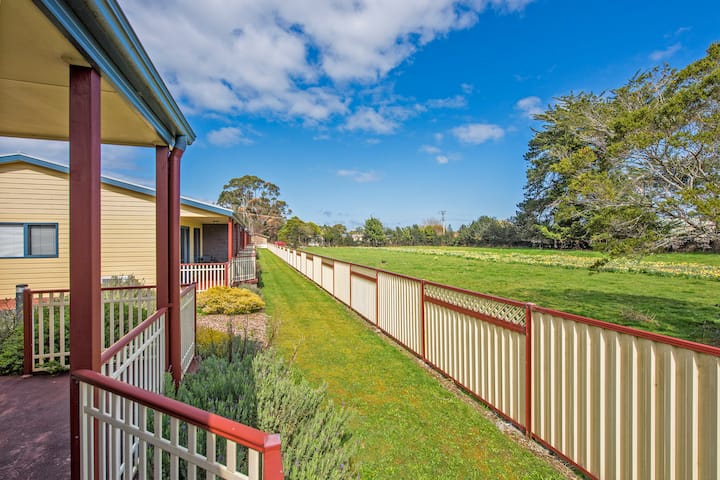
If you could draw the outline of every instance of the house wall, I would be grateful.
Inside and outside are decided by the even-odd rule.
[[[203,237],[204,255],[212,258],[218,262],[226,262],[228,254],[227,247],[228,229],[227,224],[205,224],[203,232]]]
[[[15,297],[15,284],[28,283],[34,288],[46,289],[67,288],[69,281],[68,265],[69,245],[69,200],[67,175],[22,163],[0,164],[0,222],[43,222],[58,223],[58,258],[0,258],[0,299]]]
[[[57,289],[69,288],[69,190],[67,174],[21,162],[0,165],[0,222],[41,222],[58,223],[58,258],[0,258],[0,299],[15,298],[15,284],[26,283],[34,290]],[[102,276],[123,275],[132,274],[146,284],[155,284],[155,198],[149,195],[103,183],[101,193],[102,210],[101,215],[101,236]],[[227,217],[185,205],[181,205],[181,225],[190,227],[190,250],[191,260],[194,247],[193,228],[200,228],[202,237],[203,224],[213,220],[214,215],[226,230]]]

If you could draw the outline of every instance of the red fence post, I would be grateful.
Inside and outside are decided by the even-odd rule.
[[[526,380],[525,378],[526,396],[525,416],[526,424],[526,436],[532,439],[532,310],[535,304],[527,303],[526,306],[525,332],[526,338]]]
[[[33,345],[34,341],[33,337],[32,318],[32,292],[30,288],[25,288],[23,291],[23,336],[24,344],[23,367],[23,371],[24,375],[28,375],[32,374],[33,360]]]
[[[283,480],[284,476],[282,463],[281,450],[281,445],[280,436],[276,434],[268,436],[265,442],[264,449],[262,478],[269,480]]]

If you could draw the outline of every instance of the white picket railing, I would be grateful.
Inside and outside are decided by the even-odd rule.
[[[213,478],[244,480],[283,479],[279,436],[268,434],[222,417],[88,370],[77,370],[71,376],[79,385],[81,419],[80,438],[81,446],[82,478],[146,479]]]
[[[70,299],[69,290],[46,290],[36,291],[26,288],[23,293],[25,350],[24,369],[25,374],[47,370],[51,366],[69,367],[69,339]],[[103,309],[101,315],[102,326],[101,335],[103,349],[109,348],[156,310],[156,295],[154,286],[131,286],[129,287],[108,287],[102,289],[102,299]]]
[[[229,267],[231,285],[236,285],[245,282],[251,282],[256,280],[256,253],[254,248],[248,248],[238,252],[235,257],[231,259]]]
[[[691,342],[462,289],[271,245],[268,249],[436,369],[526,432],[528,436],[559,455],[591,478],[678,479],[720,479],[720,348]]]
[[[166,359],[165,350],[166,309],[162,308],[156,312],[129,332],[117,342],[103,352],[101,356],[101,372],[106,376],[143,389],[157,393],[162,393],[164,382],[165,363]]]
[[[203,291],[216,286],[228,286],[228,263],[195,263],[193,264],[181,264],[180,283],[184,285],[196,283],[198,291]]]
[[[180,319],[181,327],[181,367],[183,372],[187,371],[195,356],[196,312],[196,284],[191,284],[183,289],[181,293]]]

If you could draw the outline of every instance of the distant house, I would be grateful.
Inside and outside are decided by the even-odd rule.
[[[27,284],[33,289],[66,289],[69,284],[69,208],[68,166],[20,154],[0,155],[0,282],[0,299],[14,296],[16,284]],[[101,196],[102,207],[101,228],[101,266],[103,278],[132,274],[147,285],[156,283],[155,189],[107,177],[101,177]],[[231,210],[181,196],[180,215],[180,257],[183,284],[195,281],[197,274],[212,267],[215,283],[228,283],[227,270],[217,264],[226,263],[247,245],[247,236],[242,228],[234,219]]]
[[[251,235],[251,243],[257,248],[267,248],[268,242],[268,237],[264,235],[255,233],[257,234],[255,234]]]

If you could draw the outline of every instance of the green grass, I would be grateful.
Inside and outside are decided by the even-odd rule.
[[[513,255],[518,253],[541,256],[553,255],[582,256],[600,256],[592,252],[565,252],[541,250],[446,248],[433,250],[425,249],[415,253],[393,249],[353,248],[312,248],[308,250],[336,258],[476,291],[527,302],[597,319],[704,343],[720,345],[720,283],[716,280],[674,275],[619,272],[607,271],[593,272],[586,268],[573,268],[537,263],[518,263]],[[717,265],[720,255],[696,254],[653,256],[654,261],[691,264]],[[492,253],[492,260],[465,256],[465,252]]]
[[[260,259],[263,267],[264,291],[268,314],[281,323],[274,344],[289,358],[294,357],[294,364],[312,384],[327,382],[330,396],[336,402],[345,404],[354,414],[350,427],[359,443],[358,458],[362,479],[462,479],[564,478],[561,474],[503,434],[469,403],[456,397],[396,346],[383,339],[355,315],[309,281],[298,274],[271,253],[262,251]]]

